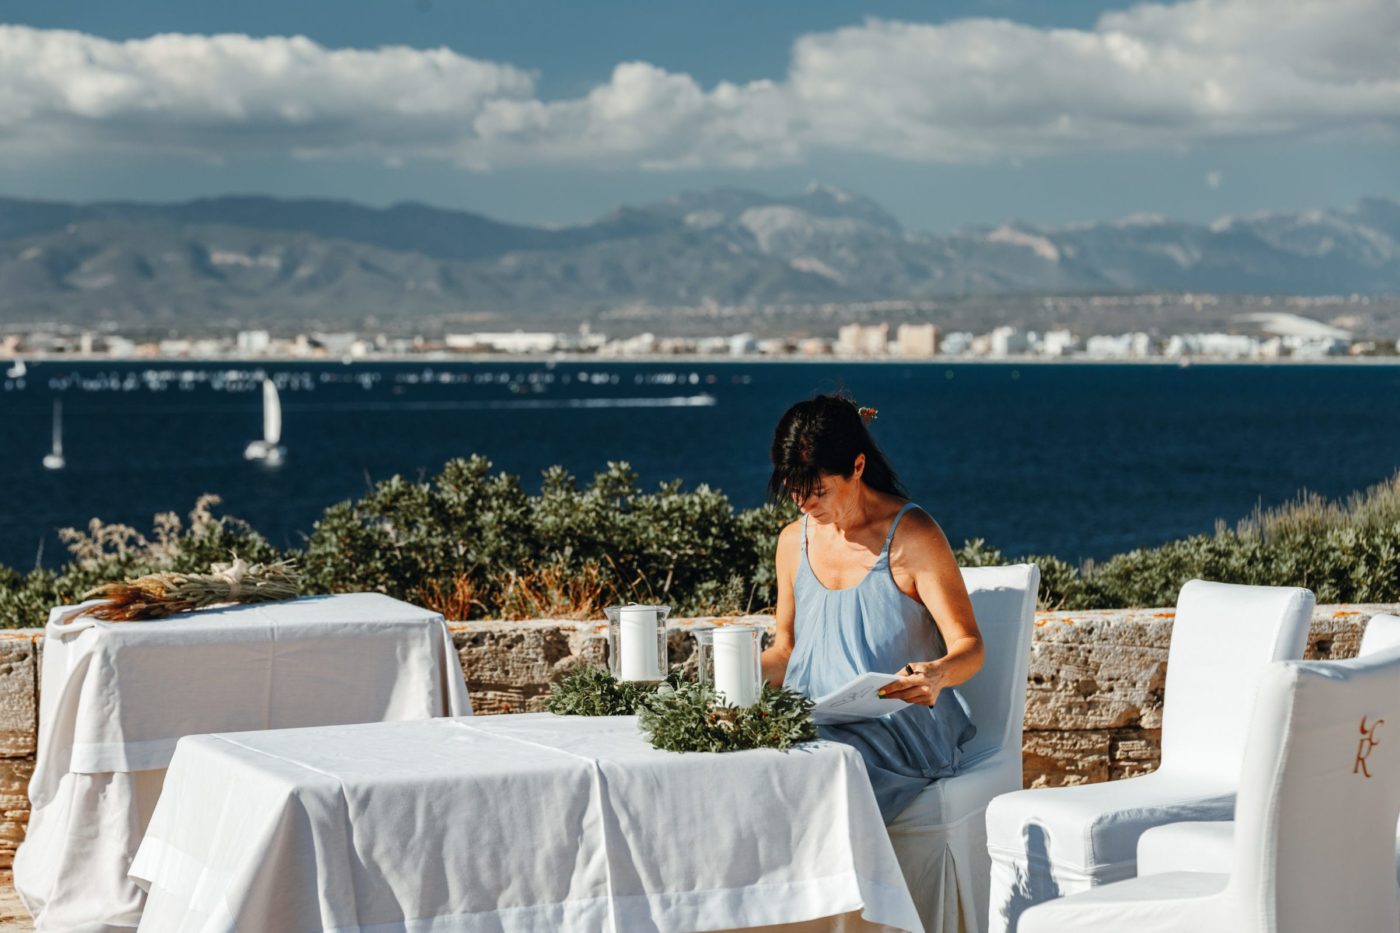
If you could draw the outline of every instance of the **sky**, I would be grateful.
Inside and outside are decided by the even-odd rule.
[[[66,200],[175,200],[230,193],[343,198],[379,206],[411,199],[524,223],[580,224],[620,206],[662,200],[680,191],[732,186],[785,195],[818,180],[873,197],[911,229],[939,232],[1012,220],[1055,226],[1150,213],[1198,221],[1255,211],[1344,206],[1368,194],[1400,198],[1400,0],[1195,0],[1157,4],[1092,0],[956,0],[854,3],[819,0],[263,0],[216,4],[169,0],[8,0],[0,6],[0,195]]]

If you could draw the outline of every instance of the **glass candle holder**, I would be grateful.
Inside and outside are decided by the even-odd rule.
[[[670,606],[630,604],[605,608],[605,612],[609,621],[609,669],[618,681],[658,682],[665,679],[668,673],[666,621],[670,611]]]
[[[694,632],[697,642],[697,676],[700,683],[712,686],[725,704],[732,706],[750,706],[758,701],[762,686],[761,654],[762,640],[766,630],[765,625],[737,624],[698,629]]]

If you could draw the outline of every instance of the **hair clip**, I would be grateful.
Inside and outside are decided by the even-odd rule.
[[[864,423],[868,425],[869,423],[877,418],[878,412],[876,408],[868,406],[857,406],[857,412]]]

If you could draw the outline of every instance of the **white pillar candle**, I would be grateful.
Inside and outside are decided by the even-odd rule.
[[[713,632],[715,685],[716,690],[728,705],[745,707],[756,703],[759,697],[758,660],[755,635],[752,630],[737,628],[718,628]]]
[[[621,681],[653,681],[658,679],[658,639],[656,609],[652,607],[626,606],[619,609],[619,640]]]

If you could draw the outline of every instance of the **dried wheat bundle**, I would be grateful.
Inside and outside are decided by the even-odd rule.
[[[70,618],[89,615],[105,621],[136,621],[162,618],[175,614],[222,603],[250,603],[294,599],[300,594],[301,578],[293,561],[287,560],[251,565],[236,556],[231,563],[215,563],[208,574],[192,574],[165,572],[147,575],[122,583],[107,584],[84,594],[83,600],[104,599]]]

